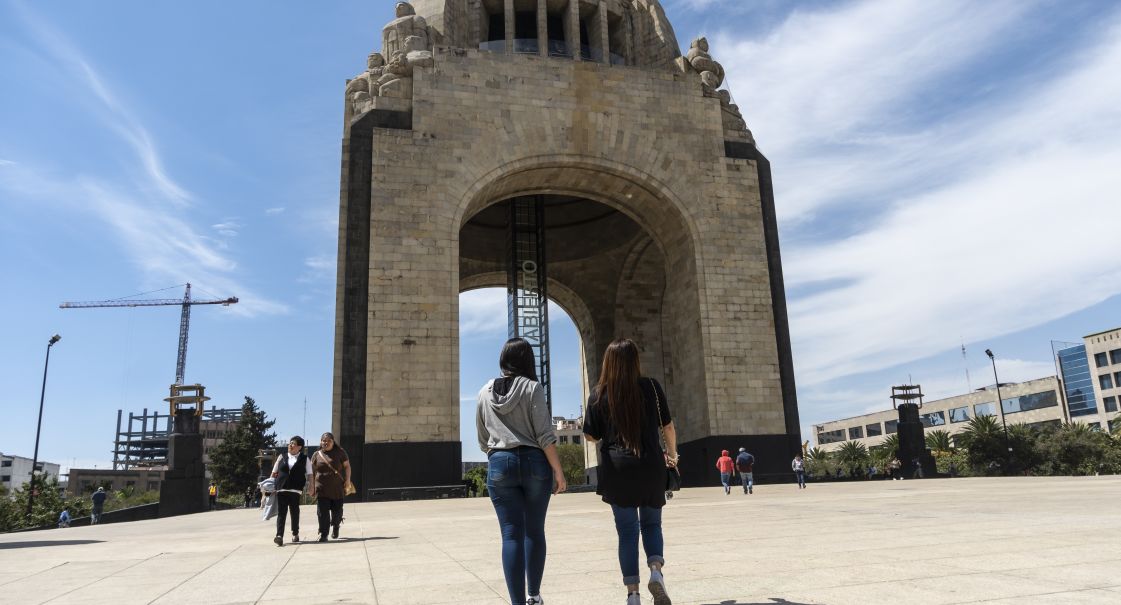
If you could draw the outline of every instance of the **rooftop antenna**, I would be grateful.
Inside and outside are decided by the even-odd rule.
[[[306,439],[307,434],[306,429],[307,405],[307,399],[305,395],[304,399],[303,418],[303,426],[302,433]]]
[[[966,349],[962,338],[961,345],[961,351],[965,372],[967,383],[967,392],[972,392],[971,380],[968,367],[968,363]]]

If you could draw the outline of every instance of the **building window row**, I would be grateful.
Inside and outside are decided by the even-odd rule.
[[[624,21],[621,15],[609,13],[599,14],[604,8],[577,11],[569,2],[552,1],[545,4],[546,12],[543,28],[539,28],[537,0],[514,0],[513,14],[507,19],[505,2],[489,0],[482,3],[480,51],[505,52],[508,33],[512,44],[511,52],[522,54],[538,54],[553,57],[572,58],[577,52],[583,61],[609,62],[613,64],[626,64]]]
[[[848,430],[848,437],[850,440],[863,438],[863,427],[859,426],[854,427],[850,427]]]
[[[880,423],[879,422],[866,425],[866,433],[868,437],[878,436],[882,435],[882,431]]]
[[[922,424],[927,428],[935,426],[941,426],[946,424],[945,414],[942,410],[921,415]]]
[[[968,406],[962,406],[960,407],[949,410],[950,422],[952,423],[967,422],[970,418]]]
[[[1118,412],[1117,396],[1110,396],[1103,399],[1104,408],[1106,412]]]
[[[1058,400],[1055,391],[1045,391],[1002,400],[1002,409],[1005,414],[1021,412],[1057,406]]]
[[[836,429],[838,430],[826,431],[819,431],[818,436],[818,444],[830,444],[845,441],[845,433],[844,429]]]
[[[1114,387],[1114,383],[1113,376],[1109,374],[1103,374],[1099,376],[1099,385],[1102,390],[1112,389]]]

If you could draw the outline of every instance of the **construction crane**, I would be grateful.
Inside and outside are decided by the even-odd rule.
[[[175,386],[184,384],[185,368],[191,305],[212,305],[219,304],[225,306],[238,303],[238,297],[230,297],[225,299],[191,300],[191,284],[187,283],[183,299],[119,299],[103,301],[73,302],[65,302],[59,305],[62,309],[75,308],[129,307],[166,306],[180,305],[182,307],[176,371]]]

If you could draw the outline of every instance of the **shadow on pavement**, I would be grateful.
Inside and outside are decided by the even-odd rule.
[[[398,536],[372,536],[368,537],[342,537],[331,542],[357,542],[377,540],[389,540],[398,539]]]
[[[78,545],[105,542],[102,540],[65,540],[47,541],[32,541],[0,543],[0,550],[9,549],[28,548],[52,546],[57,546]]]
[[[701,605],[814,605],[807,603],[802,603],[790,601],[782,598],[776,598],[772,597],[766,602],[742,602],[735,600],[724,600],[717,603],[703,604]]]

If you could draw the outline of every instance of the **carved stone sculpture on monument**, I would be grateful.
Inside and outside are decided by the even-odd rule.
[[[715,91],[722,85],[725,75],[724,68],[709,55],[709,45],[706,37],[699,37],[692,42],[686,58],[690,65],[701,75],[702,82],[709,91]]]
[[[377,83],[385,71],[385,59],[379,52],[373,52],[368,56],[367,67],[366,71],[356,76],[347,83],[346,96],[351,105],[352,112],[357,115],[368,111],[372,96],[378,95],[378,87]]]
[[[414,68],[431,66],[435,63],[430,48],[427,24],[424,18],[416,15],[412,6],[405,1],[396,4],[396,18],[384,27],[382,34],[382,52],[372,52],[368,57],[367,70],[349,81],[346,92],[352,114],[356,116],[372,109],[374,96],[408,99],[412,97],[412,78]]]

